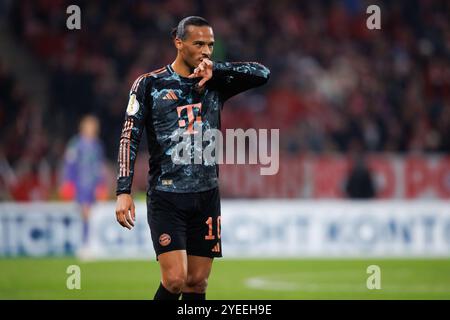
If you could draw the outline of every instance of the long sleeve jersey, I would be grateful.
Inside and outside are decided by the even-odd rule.
[[[218,164],[203,161],[200,165],[193,162],[179,164],[173,161],[172,154],[178,142],[173,137],[181,131],[189,135],[196,133],[196,128],[201,128],[202,132],[209,129],[220,129],[220,115],[224,102],[231,97],[246,90],[263,85],[268,81],[270,74],[269,69],[259,63],[247,62],[242,63],[220,62],[214,62],[212,78],[205,85],[203,90],[198,90],[197,85],[199,78],[193,79],[180,76],[168,65],[158,70],[142,75],[136,79],[130,91],[130,95],[121,135],[118,159],[118,170],[116,194],[130,193],[134,174],[134,166],[142,134],[145,128],[147,137],[149,156],[148,189],[148,196],[154,190],[184,193],[207,191],[218,186]]]

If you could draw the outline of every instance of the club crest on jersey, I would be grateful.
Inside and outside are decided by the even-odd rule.
[[[129,100],[126,112],[127,112],[127,115],[132,116],[136,114],[138,112],[139,108],[139,102],[137,101],[136,94],[131,94]]]
[[[163,234],[161,234],[159,238],[159,242],[161,246],[166,246],[170,244],[171,243],[171,239],[170,235],[169,235],[165,233]]]

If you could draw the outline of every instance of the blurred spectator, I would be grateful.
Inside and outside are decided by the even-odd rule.
[[[345,188],[347,197],[353,199],[370,199],[376,197],[375,185],[372,174],[363,156],[359,155],[355,157],[349,173]]]

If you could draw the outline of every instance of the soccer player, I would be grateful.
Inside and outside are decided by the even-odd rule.
[[[63,168],[63,183],[60,191],[63,198],[70,198],[74,195],[76,201],[80,207],[83,223],[82,246],[77,253],[81,259],[87,254],[87,247],[89,236],[89,220],[92,206],[96,199],[101,196],[100,193],[105,192],[104,178],[103,174],[104,156],[103,146],[101,142],[98,138],[99,128],[99,123],[97,117],[90,115],[85,115],[80,122],[79,133],[71,139],[66,149]]]
[[[220,129],[220,113],[225,101],[240,92],[265,84],[269,80],[270,71],[263,65],[251,62],[243,63],[217,62],[211,60],[214,43],[213,29],[204,18],[192,16],[183,19],[172,32],[173,42],[177,50],[176,60],[171,64],[137,78],[131,89],[120,141],[116,213],[117,221],[124,227],[132,229],[135,219],[135,207],[130,193],[134,171],[134,164],[141,136],[145,128],[148,137],[149,161],[149,182],[147,194],[147,216],[154,248],[161,271],[161,283],[155,295],[155,300],[177,300],[182,293],[182,300],[204,300],[208,279],[214,258],[222,256],[220,233],[220,198],[218,186],[218,164],[209,162],[180,164],[173,161],[171,155],[178,142],[173,140],[173,136],[182,129],[184,134],[193,135],[199,130]]]

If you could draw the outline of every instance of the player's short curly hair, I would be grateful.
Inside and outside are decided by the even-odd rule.
[[[185,40],[187,36],[187,28],[189,25],[198,26],[210,26],[209,22],[205,19],[199,16],[190,16],[183,19],[179,22],[177,27],[173,28],[171,34],[173,39],[178,38],[182,40]]]

